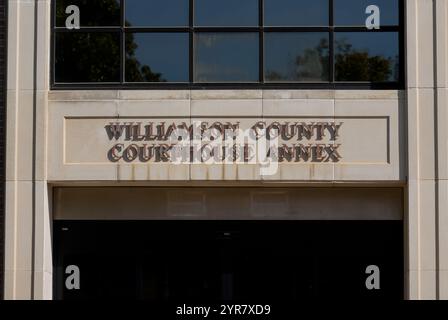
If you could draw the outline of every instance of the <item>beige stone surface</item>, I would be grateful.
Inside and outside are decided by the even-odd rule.
[[[448,123],[448,88],[439,88],[437,91],[437,110],[438,108],[437,126],[438,142],[437,140],[438,155],[437,160],[440,165],[437,172],[438,178],[444,180],[448,180],[448,130],[446,130]]]
[[[263,99],[266,100],[292,99],[302,99],[306,100],[311,99],[334,99],[336,91],[332,90],[263,90]]]
[[[443,271],[443,270],[448,271],[448,254],[442,254],[448,251],[448,189],[448,180],[440,180],[437,185],[439,193],[438,202],[439,212],[438,219],[438,223],[440,230],[438,234],[438,250],[441,253],[439,257],[438,264],[439,262],[438,268]],[[442,290],[448,290],[448,287],[446,287]],[[443,283],[446,284],[446,282]]]
[[[46,178],[47,132],[47,99],[49,82],[50,20],[50,0],[38,1],[8,1],[8,56],[7,109],[8,117],[7,129],[6,194],[5,240],[6,244],[5,265],[5,299],[28,299],[42,297],[31,292],[33,270],[52,270],[51,257],[51,228],[39,228],[39,216],[46,216],[47,225],[50,220],[50,211],[45,202],[45,196],[41,191],[47,188]],[[50,286],[51,277],[47,276],[46,287]],[[39,276],[34,276],[35,286],[40,280]],[[39,27],[34,30],[35,22]],[[35,58],[38,63],[34,65]]]
[[[448,271],[446,270],[441,270],[439,273],[440,289],[439,298],[442,300],[448,300]]]
[[[403,92],[396,90],[334,90],[334,98],[337,100],[395,100],[403,98]]]
[[[10,120],[16,118],[17,114],[17,92],[12,90],[8,90],[6,95],[7,101],[6,107],[9,121],[7,121],[6,126],[7,135],[6,136],[6,156],[5,154],[7,168],[6,171],[6,181],[10,181],[16,179],[17,166],[16,162],[17,160],[16,143],[18,132],[17,134],[17,129],[16,122]]]
[[[434,61],[435,59],[433,50],[434,48],[434,33],[433,29],[434,23],[434,15],[433,1],[423,0],[407,0],[409,18],[407,23],[408,29],[409,50],[408,69],[408,86],[411,88],[434,88]]]
[[[436,273],[434,270],[428,271],[426,270],[422,271],[408,270],[409,287],[408,294],[408,299],[415,300],[435,300],[437,297],[436,292],[437,292],[435,284],[436,282]]]
[[[232,173],[235,180],[316,181],[351,181],[362,180],[399,181],[403,179],[401,172],[402,160],[399,156],[399,139],[403,138],[399,130],[398,101],[391,101],[384,106],[381,102],[375,102],[352,100],[338,103],[337,116],[326,116],[332,108],[332,103],[325,104],[319,109],[317,99],[315,105],[310,106],[317,116],[321,110],[324,115],[319,117],[307,116],[290,116],[237,117],[233,117],[167,118],[163,117],[153,118],[151,108],[139,107],[143,116],[119,118],[113,117],[116,104],[112,101],[101,102],[96,109],[96,102],[85,102],[81,108],[96,110],[95,116],[80,116],[80,111],[74,106],[80,102],[50,102],[50,110],[48,171],[48,178],[52,181],[77,180],[119,180],[143,181],[171,179],[216,180],[230,179]],[[158,125],[164,123],[168,126],[172,124],[212,123],[216,122],[238,124],[242,130],[248,129],[261,120],[269,124],[274,122],[285,123],[336,123],[341,126],[336,141],[329,140],[330,134],[325,135],[323,140],[316,140],[315,136],[299,143],[338,145],[342,159],[336,163],[323,163],[289,162],[279,163],[280,170],[274,175],[261,178],[258,165],[238,164],[237,169],[225,170],[223,166],[192,165],[190,177],[187,173],[189,164],[183,164],[184,168],[176,168],[178,164],[172,163],[151,168],[153,160],[146,164],[135,161],[127,163],[121,160],[115,164],[108,159],[108,153],[116,144],[123,144],[124,148],[131,146],[158,145],[164,141],[134,141],[125,138],[126,126],[141,124],[142,128],[151,123]],[[105,127],[109,125],[124,126],[123,137],[110,140]],[[300,141],[294,139],[286,141],[279,139],[279,145],[292,146]],[[370,114],[356,117],[356,107],[363,105],[360,112],[371,110]],[[289,109],[296,100],[288,100],[284,108]],[[98,117],[98,110],[102,110],[107,116]],[[309,104],[299,104],[298,108],[304,110]],[[128,114],[136,115],[135,111],[127,110]],[[213,101],[208,101],[209,105],[213,105]],[[336,166],[337,174],[333,173]]]
[[[306,184],[324,181],[332,184],[355,183],[358,189],[350,189],[350,197],[337,188],[322,193],[312,189],[288,194],[274,190],[256,191],[245,197],[236,191],[227,192],[227,196],[241,201],[241,218],[266,218],[270,210],[263,210],[260,205],[278,208],[279,217],[287,219],[334,218],[334,210],[342,214],[338,218],[374,219],[381,216],[393,220],[397,211],[395,192],[385,188],[380,191],[359,189],[359,182],[385,186],[408,181],[404,207],[406,226],[406,279],[407,297],[413,299],[448,299],[447,250],[448,225],[446,196],[448,175],[446,137],[448,69],[447,47],[448,3],[443,0],[406,0],[406,31],[407,91],[365,90],[150,90],[49,91],[50,0],[8,2],[8,78],[7,83],[8,115],[7,132],[5,294],[6,299],[50,299],[52,295],[51,228],[51,193],[48,188],[48,181],[70,184],[74,182],[105,184],[115,186],[132,181],[131,185],[174,181],[219,182],[226,180],[241,183],[252,180],[283,185],[292,181]],[[143,166],[66,162],[63,155],[74,158],[65,142],[72,139],[80,149],[94,146],[86,137],[65,136],[67,132],[73,135],[70,126],[79,120],[86,121],[81,127],[90,130],[88,125],[100,119],[138,118],[179,116],[189,119],[199,116],[222,117],[231,115],[241,117],[322,117],[347,119],[347,129],[342,139],[360,149],[360,154],[344,146],[347,162],[336,165],[317,165],[305,166],[282,165],[276,176],[261,179],[257,166],[175,166],[164,164],[156,166]],[[65,206],[54,211],[58,217],[91,218],[93,213],[101,218],[113,216],[118,219],[141,218],[147,207],[145,189],[102,189],[94,194],[87,188],[81,188],[70,195],[57,193],[55,203]],[[212,204],[233,203],[215,190],[206,201],[201,194],[168,194],[160,191],[153,193],[152,214],[175,219],[201,217],[207,205],[216,215],[213,219],[222,217],[232,208]],[[296,200],[305,205],[288,216]],[[35,218],[35,246],[32,247],[32,214]],[[384,119],[388,119],[388,138],[385,143]],[[186,217],[175,216],[181,207],[186,208]],[[323,209],[311,217],[307,213],[318,206]],[[384,145],[389,151],[389,161],[384,161]],[[34,31],[36,3],[38,29]],[[362,213],[354,208],[367,203]],[[33,158],[32,142],[36,140],[36,152]],[[121,193],[112,197],[105,190]],[[165,205],[167,197],[172,200],[168,209]],[[31,292],[33,271],[35,292]],[[34,249],[35,265],[30,265]],[[34,52],[39,63],[34,67]],[[369,117],[375,120],[355,120]],[[379,133],[371,133],[373,126]],[[372,149],[366,148],[366,143],[371,144]],[[37,94],[33,102],[33,89]],[[133,210],[127,210],[130,202]],[[34,120],[33,107],[37,112]]]
[[[33,250],[32,243],[32,202],[26,199],[31,199],[32,195],[32,184],[28,181],[20,181],[16,182],[6,182],[6,212],[8,213],[5,220],[5,271],[6,275],[5,282],[5,298],[9,299],[21,297],[26,298],[30,293],[29,275],[32,269],[32,254]]]
[[[191,90],[191,99],[194,100],[247,100],[245,99],[252,100],[257,100],[262,99],[263,95],[263,90]]]
[[[191,92],[188,90],[122,90],[118,91],[113,91],[114,94],[118,94],[118,99],[123,101],[144,100],[167,100],[171,101],[176,100],[190,100],[191,96]]]
[[[446,270],[440,270],[439,273],[439,281],[440,285],[439,296],[438,298],[442,300],[448,300],[448,271]]]
[[[434,270],[422,270],[420,276],[420,286],[421,286],[419,299],[424,300],[435,300],[439,297],[437,286],[437,272]]]
[[[420,218],[419,231],[421,235],[419,246],[421,251],[420,254],[420,260],[419,267],[423,270],[437,270],[436,260],[437,254],[436,250],[437,242],[436,234],[434,230],[437,225],[436,215],[435,190],[436,186],[434,181],[420,181],[420,211],[421,209]]]
[[[181,117],[190,117],[190,100],[121,100],[116,103],[118,104],[117,108],[118,116],[119,118],[128,117],[168,117],[172,116]]]
[[[344,124],[340,127],[340,136],[335,143],[341,144],[340,151],[343,156],[343,164],[378,164],[389,165],[390,161],[390,151],[391,143],[389,135],[391,129],[389,126],[389,117],[375,118],[366,116],[357,118],[340,118],[336,119]],[[394,145],[398,145],[396,142]]]
[[[103,101],[108,100],[113,101],[119,99],[121,94],[122,96],[122,91],[114,90],[90,90],[73,90],[72,91],[58,90],[48,91],[48,97],[49,101],[69,102],[80,101]],[[137,91],[134,95],[138,96],[141,94]],[[133,100],[131,99],[124,99],[127,100]],[[135,91],[131,91],[132,94]],[[150,99],[148,96],[146,99]]]
[[[334,181],[334,171],[335,165],[331,163],[321,164],[316,163],[314,164],[303,164],[279,163],[278,170],[276,174],[263,176],[263,180],[268,181],[282,181],[286,182],[301,181]]]
[[[15,270],[13,271],[9,270],[5,270],[5,289],[4,300],[32,300],[31,287],[32,272],[27,270]]]
[[[420,212],[419,208],[420,204],[420,200],[417,195],[420,193],[420,184],[418,180],[408,180],[407,192],[405,199],[407,215],[405,221],[405,228],[407,235],[405,243],[405,248],[407,257],[406,266],[406,270],[419,270],[420,258],[421,254],[420,249]],[[409,279],[408,287],[418,288],[419,284],[418,279]],[[418,273],[413,275],[418,275]]]
[[[30,1],[18,1],[17,4],[18,8],[17,8],[20,15],[19,25],[17,29],[18,36],[17,39],[17,50],[13,54],[18,56],[18,64],[15,66],[16,70],[10,70],[16,73],[16,82],[11,89],[27,90],[32,91],[34,88],[34,55],[29,53],[35,53],[34,42],[34,28],[35,16],[34,3]],[[8,70],[8,76],[10,71]],[[13,19],[12,23],[14,23]]]
[[[202,219],[221,220],[262,219],[311,220],[315,219],[330,220],[402,220],[403,216],[402,190],[398,188],[268,188],[240,187],[232,188],[227,187],[163,188],[137,188],[127,187],[107,188],[56,188],[55,193],[55,218],[72,220],[113,219],[121,220],[126,219],[146,220],[183,218],[188,219]],[[319,206],[319,211],[314,210]]]
[[[434,89],[418,89],[418,103],[419,109],[418,113],[419,129],[421,133],[418,140],[419,144],[419,173],[421,179],[430,180],[434,180],[436,171],[435,165],[436,165],[435,159],[436,155],[435,142],[435,129],[436,123],[435,116],[434,97],[435,93]]]
[[[52,250],[53,246],[52,227],[53,217],[51,209],[52,193],[52,188],[44,181],[40,181],[35,184],[36,193],[35,232],[35,239],[34,243],[35,255],[35,261],[34,272],[45,272],[51,274],[53,269],[53,263]]]
[[[33,165],[32,150],[29,146],[33,144],[33,93],[30,91],[19,91],[17,92],[10,92],[9,98],[13,98],[8,101],[9,118],[11,129],[15,130],[10,140],[9,138],[10,146],[8,150],[11,152],[9,160],[13,160],[14,161],[9,163],[13,166],[7,178],[26,181],[30,181],[32,178]]]
[[[408,232],[408,278],[409,298],[414,299],[446,299],[447,284],[444,273],[448,253],[446,249],[447,239],[445,235],[447,228],[446,180],[447,170],[446,119],[447,121],[446,89],[447,51],[447,2],[442,0],[430,1],[407,0],[407,41],[408,45],[407,68],[408,103],[407,114],[409,167],[408,210],[407,228]]]
[[[332,118],[334,115],[334,100],[328,99],[263,99],[263,117],[280,117],[284,116],[299,117],[314,117],[319,116]]]
[[[53,274],[48,272],[43,272],[39,271],[34,273],[34,277],[35,281],[34,286],[34,299],[37,300],[53,300]]]
[[[236,118],[240,117],[261,117],[263,108],[263,103],[261,99],[225,99],[227,100],[219,99],[210,99],[206,100],[191,100],[191,114],[192,118],[205,116],[210,117],[214,116],[215,117],[231,116]]]
[[[439,0],[435,4],[437,26],[436,27],[437,58],[437,86],[439,88],[447,88],[448,86],[448,22],[447,18],[448,14],[448,5],[447,1]]]

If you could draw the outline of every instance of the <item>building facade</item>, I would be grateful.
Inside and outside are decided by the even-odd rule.
[[[0,8],[1,15],[0,24],[0,46],[1,50],[0,57],[0,62],[1,66],[0,71],[0,86],[1,90],[0,101],[0,126],[3,138],[0,141],[0,159],[2,159],[0,164],[1,172],[1,179],[2,183],[0,189],[0,262],[0,283],[0,300],[3,296],[3,289],[4,279],[3,274],[4,266],[3,262],[4,254],[4,209],[5,181],[5,141],[6,105],[6,39],[7,34],[6,30],[7,22],[6,18],[7,16],[6,1],[0,1]]]
[[[8,0],[6,160],[4,298],[9,299],[74,299],[108,297],[140,298],[152,300],[189,297],[225,299],[258,297],[333,297],[337,295],[415,299],[448,299],[448,153],[446,121],[448,117],[448,0],[359,1],[345,0],[294,1],[282,0],[228,1],[177,0],[144,2],[131,0],[84,1]],[[274,148],[262,149],[255,138],[255,150],[243,141],[236,152],[232,143],[229,163],[210,146],[227,131],[260,133]],[[186,132],[187,139],[199,135],[199,153],[191,140],[175,160],[172,153]],[[381,274],[381,288],[366,288],[366,279],[375,266]],[[66,279],[79,271],[81,288],[67,286]],[[272,161],[252,161],[259,149],[267,151]],[[337,270],[338,276],[328,276],[329,270]]]

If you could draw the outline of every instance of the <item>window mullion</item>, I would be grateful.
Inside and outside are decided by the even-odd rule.
[[[125,23],[125,1],[127,0],[120,0],[121,23],[120,42],[120,52],[121,56],[120,65],[120,82],[122,85],[125,83],[126,53],[126,34],[124,33]]]
[[[194,60],[194,9],[195,1],[193,0],[189,0],[189,80],[190,84],[194,83],[194,67],[195,69]]]
[[[260,83],[264,83],[264,0],[259,0],[259,53],[259,81]]]
[[[201,7],[195,7],[203,4],[198,0],[183,0],[175,3],[182,3],[178,11],[183,13],[181,23],[178,18],[165,20],[153,10],[153,17],[148,19],[141,9],[140,1],[128,0],[117,0],[115,7],[108,16],[84,15],[84,21],[80,29],[67,29],[63,23],[64,14],[57,10],[57,1],[53,0],[52,5],[52,14],[51,21],[52,33],[51,54],[52,64],[51,77],[52,87],[59,85],[69,86],[72,82],[66,81],[79,81],[81,72],[75,73],[76,77],[65,77],[71,72],[61,70],[68,70],[83,58],[88,57],[92,63],[96,63],[104,69],[104,74],[94,75],[91,82],[99,87],[116,85],[123,87],[133,85],[143,87],[149,86],[165,87],[182,85],[192,88],[197,84],[201,88],[208,85],[220,87],[256,87],[260,88],[289,87],[293,88],[318,87],[344,87],[368,85],[372,87],[397,87],[403,84],[404,78],[404,15],[404,0],[399,0],[399,22],[397,26],[391,18],[378,30],[366,30],[358,16],[352,15],[345,20],[341,21],[345,7],[340,8],[337,0],[315,0],[319,7],[328,9],[328,18],[320,14],[315,13],[316,19],[309,14],[302,15],[300,19],[296,16],[301,12],[298,4],[307,2],[285,0],[276,2],[269,0],[253,0],[251,10],[241,11],[251,18],[246,20],[227,7],[221,7],[224,2],[218,2],[210,8],[201,11]],[[328,41],[328,48],[323,45],[323,40],[319,46],[328,56],[319,60],[329,64],[324,75],[329,79],[316,84],[312,75],[316,73],[311,55],[300,63],[310,68],[302,72],[303,76],[303,82],[289,79],[272,81],[271,77],[272,61],[282,61],[270,49],[278,47],[271,44],[277,33],[279,36],[276,41],[282,37],[290,38],[296,41],[302,41],[300,46],[306,46],[308,40],[313,51],[315,46],[312,33],[321,33],[320,38]],[[139,60],[152,59],[152,49],[162,48],[159,52],[166,50],[170,52],[182,52],[182,68],[175,68],[182,71],[182,81],[173,80],[181,77],[174,77],[163,83],[153,79],[146,82],[126,82],[129,72],[133,75],[133,66],[126,68],[126,64],[131,62],[126,46],[126,39],[131,42],[134,36],[143,39],[138,49],[142,53]],[[377,56],[381,58],[380,62],[389,61],[389,74],[396,76],[387,78],[384,63],[374,69],[380,77],[372,78],[361,76],[361,71],[356,74],[349,72],[350,76],[345,78],[339,76],[343,73],[345,64],[336,61],[340,54],[339,42],[341,37],[345,36],[344,32],[348,38],[347,43],[354,46],[353,52],[346,56],[355,60],[356,50],[363,53],[364,47],[370,47],[372,59]],[[227,56],[234,55],[234,59],[227,63],[227,68],[220,71],[225,76],[233,67],[241,69],[236,72],[237,76],[230,79],[217,77],[217,81],[201,82],[203,72],[202,63],[215,63],[212,59],[216,56],[220,56],[225,50],[229,50]],[[115,59],[110,59],[111,55],[103,54],[104,58],[98,62],[95,55],[89,58],[89,50],[83,50],[84,55],[79,55],[73,58],[66,46],[76,50],[88,45],[93,47],[91,52],[103,51],[108,42],[112,44]],[[202,49],[201,39],[206,39],[208,32],[219,40],[229,44],[226,48],[220,51],[209,51],[209,56],[205,55],[207,51],[203,47],[204,56],[195,51]],[[164,49],[163,43],[156,39],[158,32],[163,39],[175,39],[171,42],[182,45],[175,46],[176,50],[169,46]],[[281,14],[273,15],[276,7],[281,2],[292,5],[288,10],[278,8]],[[246,65],[250,67],[250,81],[245,82],[242,75]],[[69,37],[78,38],[78,42],[61,47]],[[109,75],[112,64],[114,69],[114,81],[104,81]],[[161,1],[160,5],[167,13],[174,7]],[[158,63],[148,60],[147,65],[157,71]],[[61,58],[72,62],[56,68],[56,61],[66,61]],[[94,42],[79,42],[87,36],[92,39],[99,39]],[[72,83],[88,86],[90,78],[85,81]],[[247,45],[248,41],[252,43],[240,52],[235,49]],[[355,2],[358,7],[354,12],[365,13],[359,8],[359,2]],[[288,69],[277,67],[282,72],[287,75]],[[301,50],[291,47],[291,52],[297,51],[302,56]],[[258,24],[255,9],[258,2]],[[152,45],[151,50],[144,52],[144,48]],[[214,15],[208,16],[209,10],[216,14],[217,20]],[[174,33],[184,33],[176,39]],[[133,24],[126,28],[126,20]],[[199,16],[195,27],[195,14]],[[365,35],[366,40],[356,40]],[[163,72],[172,68],[164,66]],[[112,63],[104,63],[108,58]],[[119,77],[116,68],[117,64],[119,68]],[[394,47],[398,40],[398,49]],[[100,81],[94,82],[97,76]],[[166,55],[165,63],[170,55]],[[257,58],[258,53],[258,63],[253,59]],[[241,66],[241,60],[246,62]],[[369,70],[369,77],[373,72]],[[209,7],[210,2],[204,8]],[[87,8],[88,4],[82,4]],[[259,72],[256,76],[257,67]],[[68,79],[63,81],[58,79]],[[289,45],[286,41],[285,46]],[[189,57],[184,56],[188,53]],[[397,54],[393,53],[398,50]]]
[[[334,84],[335,80],[335,71],[334,40],[334,0],[329,0],[329,53],[329,82]]]

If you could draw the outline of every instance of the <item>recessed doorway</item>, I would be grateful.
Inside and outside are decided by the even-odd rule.
[[[403,221],[186,221],[80,221],[57,220],[54,224],[55,299],[133,299],[155,301],[190,301],[211,302],[231,300],[270,301],[276,300],[287,301],[320,298],[354,298],[403,299],[404,283]],[[80,268],[80,290],[67,290],[65,283],[66,277],[65,270],[71,264]],[[366,268],[371,265],[379,266],[381,286],[379,290],[368,290],[365,283],[367,278]]]

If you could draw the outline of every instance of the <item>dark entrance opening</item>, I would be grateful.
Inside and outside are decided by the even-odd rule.
[[[156,301],[189,301],[212,302],[231,300],[260,301],[289,301],[319,298],[344,299],[348,298],[403,299],[404,274],[403,229],[403,221],[131,221],[54,221],[55,299],[134,299]],[[370,290],[366,289],[366,268],[372,265],[378,266],[380,273],[380,290]],[[66,289],[66,267],[76,265],[80,272],[80,290],[70,290]]]

